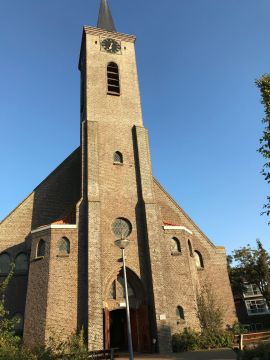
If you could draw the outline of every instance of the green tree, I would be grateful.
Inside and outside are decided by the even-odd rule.
[[[260,240],[257,239],[257,248],[252,248],[248,245],[237,250],[234,250],[231,258],[234,262],[234,266],[231,265],[231,270],[229,271],[232,287],[237,290],[241,292],[241,287],[245,282],[251,284],[257,285],[266,300],[268,305],[270,306],[270,256],[264,248]],[[238,281],[242,284],[235,285]]]
[[[207,284],[202,287],[201,291],[197,293],[197,316],[200,322],[200,327],[201,325],[202,332],[215,333],[220,332],[223,327],[223,312],[221,308],[217,302],[212,288],[210,284]]]
[[[260,90],[262,99],[261,102],[264,106],[265,116],[262,121],[265,126],[262,136],[260,140],[260,147],[258,150],[266,161],[261,172],[267,182],[270,184],[270,75],[265,74],[260,78],[256,80],[256,84]],[[264,205],[262,214],[270,215],[270,195],[267,198],[267,203]]]

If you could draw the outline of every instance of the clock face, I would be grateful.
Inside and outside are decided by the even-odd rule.
[[[121,46],[120,43],[113,39],[107,38],[103,40],[102,39],[101,45],[107,52],[112,53],[117,53],[121,50]]]

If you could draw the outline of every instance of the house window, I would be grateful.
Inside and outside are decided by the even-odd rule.
[[[177,306],[176,311],[176,316],[178,321],[185,320],[184,311],[182,307],[181,306]]]
[[[191,257],[193,256],[193,252],[192,247],[190,240],[188,240],[188,245],[189,253]]]
[[[194,251],[195,264],[196,264],[197,269],[202,269],[204,268],[204,264],[202,256],[200,252],[198,251]]]
[[[132,230],[132,226],[130,222],[126,219],[122,218],[118,218],[113,222],[112,226],[112,230],[115,236],[120,239],[120,238],[122,239],[130,235],[130,234]]]
[[[24,322],[23,315],[19,313],[16,313],[13,317],[14,322],[15,320],[14,329],[16,334],[21,335],[23,332],[23,324]]]
[[[245,303],[247,309],[248,315],[255,315],[269,312],[265,299],[258,299],[254,300],[246,300]]]
[[[244,295],[245,297],[262,295],[260,290],[258,286],[254,284],[245,284],[245,288],[246,288],[244,292]]]
[[[60,239],[58,247],[58,255],[65,255],[65,256],[70,254],[70,241],[66,238],[64,237]]]
[[[28,269],[28,258],[26,254],[25,253],[21,253],[17,255],[15,259],[15,273],[27,273]]]
[[[41,239],[38,244],[37,249],[37,257],[44,257],[45,255],[45,241],[42,239]]]
[[[181,248],[179,240],[176,238],[174,237],[170,239],[171,254],[181,253]]]
[[[8,253],[2,253],[0,256],[0,276],[3,275],[7,275],[9,273],[10,269],[11,261],[10,257]]]
[[[119,96],[120,94],[120,87],[119,74],[118,65],[115,63],[112,62],[108,64],[107,69],[107,80],[108,94],[111,95]]]
[[[121,152],[117,151],[114,153],[114,164],[123,164],[123,156]]]

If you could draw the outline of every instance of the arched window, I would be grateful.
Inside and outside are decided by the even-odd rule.
[[[182,307],[181,306],[177,306],[176,311],[176,316],[178,321],[185,320],[184,311]]]
[[[64,237],[60,239],[58,247],[58,255],[69,255],[70,253],[70,241],[65,237]]]
[[[114,164],[123,164],[123,156],[121,152],[117,151],[114,153]]]
[[[8,274],[10,270],[11,261],[10,257],[8,253],[4,253],[0,254],[0,276]]]
[[[37,249],[37,257],[44,257],[45,255],[45,241],[42,239],[41,239],[38,244]]]
[[[28,269],[28,258],[26,254],[25,253],[21,253],[17,255],[15,259],[15,273],[27,273]]]
[[[107,67],[107,78],[108,94],[118,96],[120,95],[120,88],[119,73],[118,66],[116,63],[110,62]]]
[[[15,333],[19,335],[22,334],[23,330],[23,321],[24,323],[23,315],[19,313],[16,313],[13,317],[13,319],[15,323],[14,322],[14,327]]]
[[[204,268],[204,264],[202,256],[200,252],[196,250],[197,251],[194,251],[195,264],[196,264],[197,269],[202,269]]]
[[[124,278],[122,276],[118,276],[117,278],[118,288],[118,297],[123,298],[125,297]],[[130,297],[135,297],[135,294],[133,289],[129,283],[129,282],[127,283],[128,295]]]
[[[181,253],[181,248],[179,240],[176,238],[174,237],[170,239],[171,254],[180,253]]]
[[[190,240],[188,240],[188,245],[189,253],[191,257],[193,256],[193,252],[192,247]]]

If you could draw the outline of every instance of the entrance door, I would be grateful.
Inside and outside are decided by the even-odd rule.
[[[127,337],[126,320],[126,310],[124,309],[119,309],[110,312],[110,347],[113,348],[118,348],[122,351],[127,351],[128,349]]]

